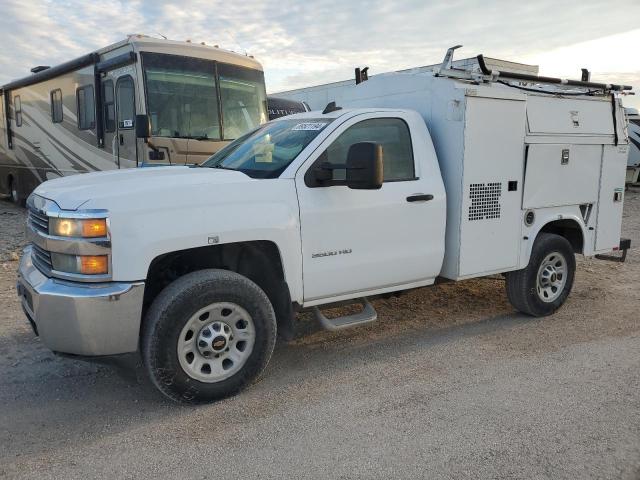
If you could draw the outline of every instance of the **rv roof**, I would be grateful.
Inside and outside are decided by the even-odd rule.
[[[162,39],[137,34],[130,35],[125,39],[69,61],[15,80],[5,85],[0,88],[0,95],[5,91],[29,85],[55,77],[69,71],[85,67],[100,60],[100,56],[129,44],[133,46],[133,51],[149,51],[186,56],[201,57],[226,63],[230,63],[262,71],[262,65],[252,57],[216,47],[194,42]]]

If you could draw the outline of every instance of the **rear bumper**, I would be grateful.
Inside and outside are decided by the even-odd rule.
[[[97,283],[85,283],[65,281],[46,277],[31,262],[31,247],[27,247],[23,252],[18,273],[17,289],[24,311],[35,330],[47,347],[56,352],[88,356],[101,356],[133,352],[137,350],[139,335],[144,289],[144,282],[125,283],[119,282]]]

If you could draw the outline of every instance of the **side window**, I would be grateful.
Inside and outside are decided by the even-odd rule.
[[[102,89],[103,87],[102,97],[104,106],[103,110],[104,114],[104,126],[105,132],[111,133],[115,131],[115,109],[114,88],[112,80],[108,80],[102,83]]]
[[[118,128],[121,129],[129,129],[134,128],[135,113],[134,86],[133,79],[128,76],[118,79],[116,87],[117,110]]]
[[[77,89],[77,106],[78,128],[82,130],[92,129],[95,128],[95,109],[94,90],[92,85],[88,85]]]
[[[60,89],[57,89],[50,92],[51,114],[51,118],[53,123],[61,123],[63,120],[63,114],[62,93]]]
[[[361,142],[373,142],[381,144],[383,149],[384,177],[385,182],[394,181],[413,180],[415,176],[413,152],[409,129],[406,123],[398,118],[376,118],[362,121],[350,127],[335,140],[319,158],[322,163],[327,162],[331,164],[342,165],[346,163],[349,149],[352,145]],[[335,180],[345,180],[345,169],[337,169],[333,171]]]
[[[15,118],[16,126],[18,127],[22,126],[22,115],[21,100],[20,96],[15,96],[14,99],[14,106]]]

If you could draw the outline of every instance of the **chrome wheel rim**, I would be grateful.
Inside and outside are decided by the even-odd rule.
[[[539,268],[537,278],[537,293],[539,297],[543,302],[548,303],[555,301],[563,292],[567,281],[567,262],[564,256],[556,251],[547,255],[542,262]]]
[[[228,302],[218,302],[209,305],[197,311],[186,323],[182,330],[178,339],[177,352],[179,361],[182,368],[191,378],[206,383],[215,383],[226,379],[232,376],[242,368],[253,351],[256,336],[254,324],[251,317],[246,310],[236,304]]]

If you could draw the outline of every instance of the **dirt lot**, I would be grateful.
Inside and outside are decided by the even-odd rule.
[[[284,476],[295,478],[640,478],[640,250],[632,250],[625,264],[579,259],[576,283],[566,306],[552,318],[532,319],[512,312],[500,279],[476,280],[418,290],[400,298],[374,302],[381,320],[376,324],[340,334],[322,332],[306,318],[300,319],[298,340],[279,345],[262,381],[237,397],[209,406],[190,408],[167,403],[151,388],[140,368],[130,370],[57,358],[41,345],[24,318],[14,292],[15,269],[23,238],[24,211],[0,200],[0,478],[274,478]],[[640,247],[640,188],[626,192],[624,234]]]

